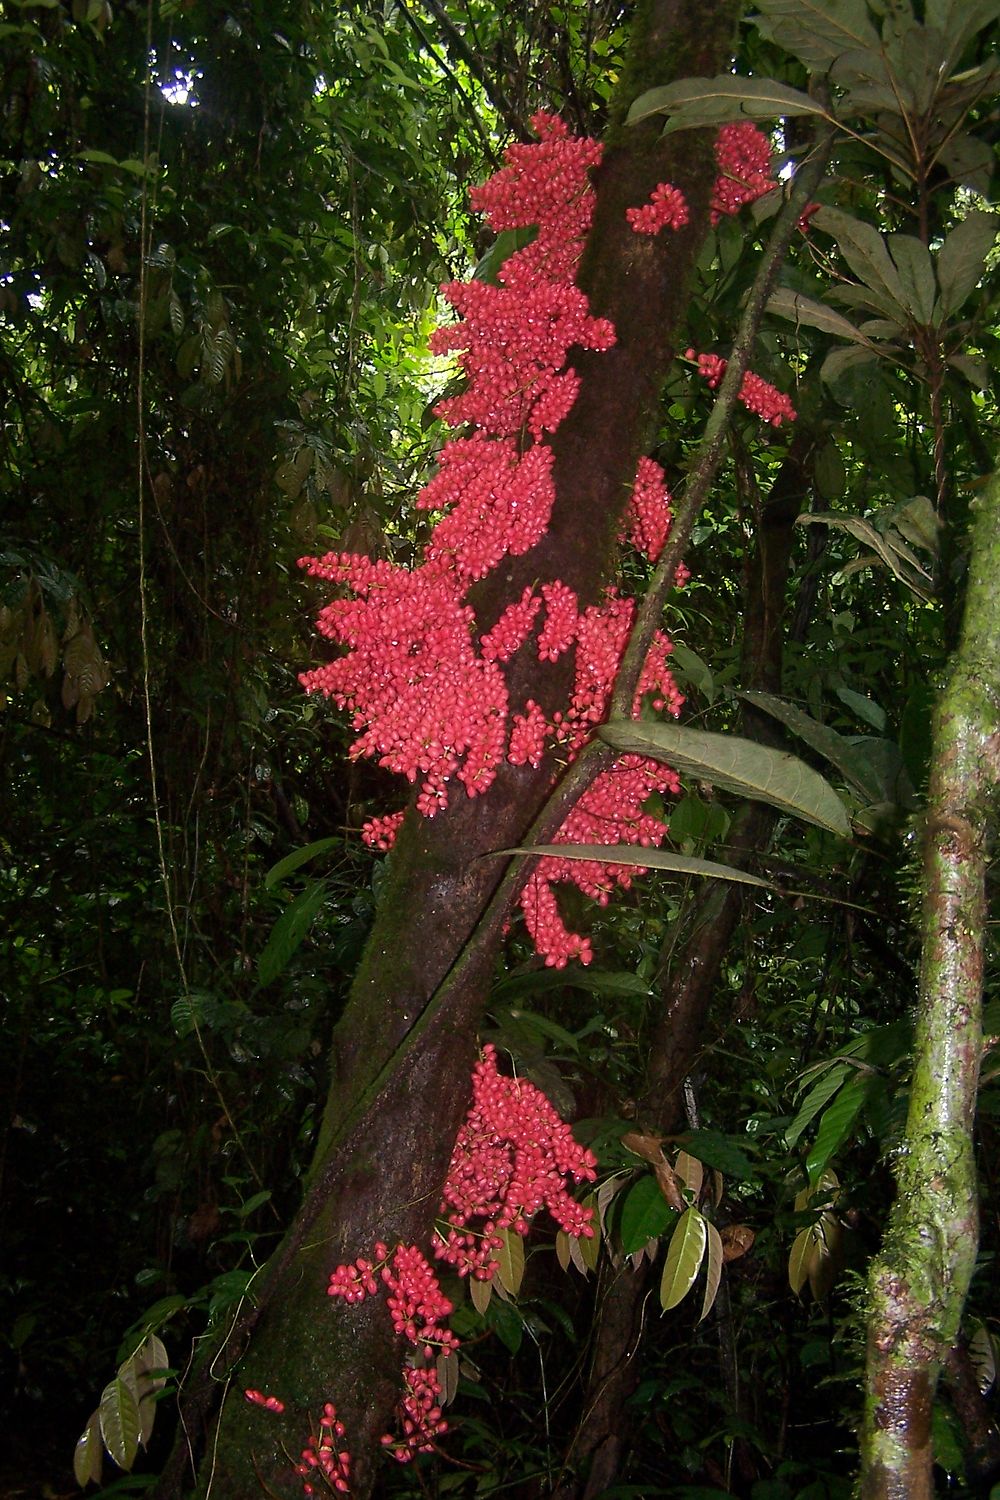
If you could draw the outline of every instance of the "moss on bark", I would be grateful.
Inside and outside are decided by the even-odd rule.
[[[974,524],[963,630],[935,716],[932,769],[925,826],[921,972],[912,1091],[899,1173],[899,1191],[884,1245],[871,1273],[864,1431],[862,1441],[862,1493],[866,1500],[929,1496],[933,1492],[930,1417],[938,1374],[956,1339],[978,1247],[978,1208],[972,1133],[980,1063],[986,853],[1000,764],[1000,477],[996,475],[982,491]]]

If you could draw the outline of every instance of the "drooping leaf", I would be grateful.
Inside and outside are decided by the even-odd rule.
[[[788,1268],[788,1278],[790,1287],[795,1295],[799,1296],[809,1277],[809,1269],[815,1248],[814,1226],[809,1225],[798,1232],[795,1238],[789,1255]]]
[[[305,938],[327,895],[326,881],[317,881],[312,883],[288,906],[275,923],[258,961],[257,970],[258,983],[262,988],[271,983],[284,969]]]
[[[838,209],[824,205],[814,213],[810,223],[834,238],[847,264],[862,283],[879,294],[891,316],[905,323],[912,310],[908,305],[907,291],[882,235],[870,225]]]
[[[859,747],[835,730],[808,715],[796,706],[774,695],[752,690],[742,690],[735,695],[774,717],[837,768],[857,791],[870,802],[887,800],[887,789],[863,747]]]
[[[98,1408],[101,1435],[108,1452],[121,1469],[130,1470],[138,1450],[141,1426],[136,1393],[133,1385],[118,1374],[105,1388]]]
[[[988,390],[992,383],[990,369],[986,361],[970,355],[956,354],[948,357],[947,364],[958,371],[967,381],[977,389],[983,391]]]
[[[1000,223],[1000,215],[994,212],[972,211],[946,237],[936,257],[937,282],[940,289],[941,314],[949,317],[960,309],[984,275],[986,258],[995,244]]]
[[[706,1276],[701,1312],[698,1321],[703,1321],[714,1304],[718,1291],[725,1259],[723,1244],[719,1233],[714,1224],[706,1220],[707,1243],[705,1260]]]
[[[754,1175],[753,1164],[736,1141],[718,1131],[707,1128],[686,1131],[682,1138],[684,1147],[702,1162],[724,1174],[742,1181],[750,1181]]]
[[[84,1489],[90,1482],[101,1483],[104,1451],[101,1435],[99,1411],[95,1411],[91,1416],[74,1449],[73,1468],[74,1476],[78,1485]]]
[[[879,49],[880,38],[871,21],[865,0],[758,0],[758,13],[750,18],[761,33],[801,60],[809,71],[824,74],[841,54],[853,48]]]
[[[704,1168],[702,1162],[686,1151],[680,1150],[674,1163],[674,1171],[686,1189],[692,1193],[694,1201],[697,1202],[704,1178]]]
[[[725,879],[770,890],[778,889],[773,883],[744,871],[712,861],[666,851],[623,845],[584,845],[561,844],[524,846],[498,851],[505,855],[528,854],[633,866],[641,868],[658,869],[680,874],[706,878]],[[559,983],[566,983],[560,974]]]
[[[516,1296],[523,1280],[525,1264],[524,1238],[509,1226],[499,1231],[499,1235],[503,1240],[503,1245],[496,1250],[495,1257],[498,1263],[497,1276],[504,1289],[512,1296]]]
[[[788,319],[798,324],[815,327],[825,332],[865,346],[870,342],[850,320],[821,303],[785,287],[779,287],[768,300],[767,311]]]
[[[696,1279],[705,1253],[707,1241],[707,1227],[705,1219],[696,1208],[691,1207],[682,1216],[670,1240],[660,1286],[660,1303],[665,1312],[680,1303],[690,1290]]]
[[[329,850],[342,844],[343,840],[340,836],[330,836],[315,841],[289,854],[270,868],[265,876],[264,888],[270,890],[303,865]]]
[[[481,1316],[485,1314],[492,1300],[493,1288],[493,1280],[483,1281],[470,1276],[468,1285],[471,1300],[476,1310]]]
[[[822,1116],[815,1141],[807,1157],[806,1168],[811,1183],[815,1183],[823,1170],[848,1138],[865,1104],[870,1085],[870,1077],[865,1074],[857,1074],[845,1083]]]
[[[668,132],[709,124],[721,124],[742,119],[767,120],[782,117],[816,115],[829,118],[824,107],[808,95],[774,80],[722,74],[713,78],[690,78],[646,91],[632,104],[626,123],[636,123],[658,112],[670,116],[664,130]]]
[[[828,1211],[822,1214],[818,1223],[814,1228],[814,1250],[809,1266],[809,1284],[814,1300],[818,1302],[824,1300],[834,1283],[841,1260],[841,1247],[842,1233],[840,1223],[835,1214]]]
[[[899,233],[888,235],[888,247],[906,295],[906,304],[918,323],[928,326],[933,323],[937,288],[931,256],[925,244],[915,236]]]
[[[692,774],[724,790],[777,807],[781,811],[848,838],[850,824],[843,804],[831,785],[797,757],[737,736],[722,735],[677,725],[616,721],[599,727],[598,735],[621,752],[638,754],[666,762],[680,772]]]
[[[785,1133],[785,1142],[788,1149],[793,1149],[805,1129],[829,1101],[854,1070],[846,1063],[840,1062],[833,1064],[823,1072],[818,1080],[805,1095],[792,1122]]]

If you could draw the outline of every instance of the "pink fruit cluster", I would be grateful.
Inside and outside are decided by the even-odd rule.
[[[626,210],[626,219],[636,233],[654,235],[666,227],[677,231],[689,222],[689,212],[686,200],[681,190],[666,182],[656,185],[646,204]]]
[[[437,1234],[434,1254],[462,1274],[489,1281],[497,1267],[494,1252],[504,1244],[499,1232],[504,1228],[525,1236],[531,1218],[544,1206],[567,1234],[592,1237],[592,1211],[577,1203],[566,1184],[594,1180],[597,1161],[589,1150],[580,1146],[547,1098],[532,1083],[499,1074],[495,1048],[487,1044],[473,1073],[471,1106],[456,1140],[440,1208],[448,1229]],[[433,1449],[448,1425],[442,1413],[437,1357],[453,1358],[460,1342],[445,1324],[453,1309],[428,1261],[416,1246],[398,1245],[392,1252],[381,1241],[374,1246],[374,1262],[363,1256],[336,1267],[329,1278],[328,1295],[353,1306],[376,1294],[382,1281],[394,1330],[414,1351],[403,1372],[404,1386],[398,1408],[399,1433],[383,1435],[382,1444],[400,1463]],[[325,1449],[313,1439],[302,1457],[301,1473],[329,1461],[335,1445],[331,1435]],[[343,1482],[333,1487],[346,1490],[348,1454],[334,1455]],[[344,1428],[337,1422],[332,1431],[340,1438]]]
[[[345,1431],[344,1424],[338,1420],[334,1403],[326,1402],[319,1423],[319,1433],[310,1435],[295,1471],[303,1478],[303,1494],[310,1497],[317,1492],[312,1480],[321,1477],[324,1482],[324,1491],[330,1490],[344,1494],[349,1493],[350,1453],[342,1448]]]
[[[397,1410],[400,1433],[383,1435],[381,1444],[403,1463],[419,1452],[433,1451],[436,1439],[448,1429],[440,1407],[441,1387],[435,1364],[438,1351],[451,1358],[460,1342],[444,1323],[454,1309],[450,1300],[444,1295],[434,1271],[417,1246],[398,1245],[392,1252],[381,1241],[373,1247],[377,1264],[359,1256],[354,1262],[336,1267],[329,1279],[328,1295],[354,1305],[377,1293],[379,1279],[384,1284],[387,1304],[395,1332],[415,1349],[415,1362],[404,1369],[404,1387]]]
[[[772,149],[769,139],[751,121],[725,125],[719,130],[715,145],[715,155],[720,174],[714,185],[711,207],[712,222],[717,224],[719,217],[735,215],[742,207],[773,190],[776,185],[772,169]]]
[[[494,1253],[502,1247],[501,1229],[526,1235],[531,1218],[544,1206],[561,1229],[575,1236],[592,1237],[592,1210],[583,1207],[569,1192],[567,1184],[594,1180],[597,1162],[591,1152],[579,1145],[546,1096],[528,1081],[499,1074],[494,1046],[486,1045],[473,1073],[473,1097],[470,1110],[458,1135],[450,1164],[440,1210],[449,1227],[434,1244],[435,1256],[453,1266],[460,1275],[490,1281],[498,1265]]]
[[[456,354],[466,379],[463,392],[438,404],[438,414],[467,433],[451,440],[415,505],[438,516],[419,565],[412,569],[346,552],[302,561],[310,573],[339,586],[340,594],[319,614],[319,631],[347,652],[301,677],[306,689],[323,693],[351,714],[357,736],[350,754],[368,756],[417,785],[416,810],[428,818],[446,806],[455,780],[473,797],[488,790],[502,761],[537,766],[552,745],[572,759],[603,715],[636,608],[611,590],[605,601],[581,612],[574,592],[558,580],[528,588],[479,639],[467,589],[510,557],[528,553],[546,533],[554,500],[552,449],[546,439],[573,406],[579,379],[566,363],[571,345],[605,351],[615,340],[608,320],[593,317],[574,277],[595,201],[588,174],[601,159],[600,143],[573,139],[560,119],[540,113],[533,121],[539,142],[509,147],[504,168],[470,196],[496,232],[535,227],[535,237],[505,260],[495,284],[475,280],[442,289],[460,319],[432,335],[432,349]],[[648,762],[640,772],[633,759],[595,787],[559,838],[566,843],[585,825],[601,843],[649,843],[662,838],[667,827],[643,814],[636,796],[676,788],[674,773]],[[604,878],[562,860],[541,867],[522,903],[532,937],[549,964],[564,964],[573,954],[589,961],[590,944],[565,933],[550,883],[569,880],[604,895],[636,873],[610,865]],[[576,647],[576,687],[567,713],[546,714],[533,699],[512,712],[503,666],[537,628],[537,652],[543,661]],[[670,506],[662,471],[650,460],[641,460],[626,525],[635,547],[655,561],[669,530]],[[658,635],[637,701],[649,691],[674,714],[682,702],[665,664],[670,643]],[[679,192],[662,183],[647,208],[679,223],[687,212]],[[390,847],[399,815],[372,819],[363,834],[374,848]]]
[[[781,426],[783,422],[796,420],[797,414],[789,398],[775,387],[753,372],[747,371],[744,375],[738,395],[741,402],[752,412],[776,428]],[[725,373],[728,361],[714,354],[696,354],[693,349],[688,349],[685,356],[690,360],[697,360],[698,370],[712,390],[718,387]]]

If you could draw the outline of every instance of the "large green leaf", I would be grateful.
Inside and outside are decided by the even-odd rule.
[[[806,94],[773,80],[724,74],[713,78],[690,78],[646,91],[632,104],[627,123],[635,123],[659,112],[671,116],[664,130],[668,132],[709,124],[719,124],[744,119],[766,120],[781,117],[812,115],[828,117],[823,106]]]
[[[854,48],[879,48],[880,38],[870,18],[865,0],[758,0],[758,13],[751,18],[760,33],[800,59],[810,71],[825,74],[840,55]]]
[[[975,211],[970,213],[946,237],[937,256],[937,280],[940,291],[940,312],[943,317],[950,316],[961,308],[984,274],[986,257],[994,246],[1000,226],[1000,217],[997,213]]]
[[[276,922],[258,961],[258,982],[262,989],[282,972],[306,936],[327,895],[327,887],[325,881],[317,881],[309,885],[285,910]]]
[[[915,317],[899,272],[881,235],[870,225],[838,209],[824,205],[812,217],[811,224],[833,237],[849,267],[863,284],[879,294],[889,315],[905,322],[908,315]]]
[[[802,1100],[795,1116],[785,1133],[785,1144],[788,1149],[792,1149],[805,1129],[839,1089],[853,1069],[846,1062],[836,1062],[827,1068]]]
[[[101,1434],[106,1448],[118,1466],[128,1471],[134,1462],[139,1444],[141,1427],[136,1393],[132,1384],[119,1375],[104,1388],[99,1407],[99,1417]]]
[[[796,757],[743,738],[692,729],[685,726],[616,720],[599,728],[598,735],[621,753],[633,753],[669,763],[679,772],[690,774],[732,793],[772,805],[779,810],[847,838],[851,830],[845,807],[834,790],[821,776]]]
[[[917,323],[927,326],[931,324],[934,317],[936,294],[936,284],[933,265],[930,254],[925,244],[915,236],[899,233],[888,235],[888,248],[906,295],[906,305],[913,314]]]
[[[694,1284],[706,1250],[707,1236],[706,1221],[696,1208],[691,1207],[682,1215],[669,1244],[660,1287],[660,1303],[665,1312],[680,1303]]]
[[[800,324],[816,327],[825,332],[867,346],[871,341],[848,319],[823,304],[795,292],[791,288],[777,288],[768,301],[766,310]]]
[[[84,1489],[90,1482],[101,1483],[103,1460],[103,1445],[101,1436],[99,1411],[95,1411],[91,1416],[84,1431],[76,1444],[73,1461],[73,1471],[77,1484]]]
[[[714,1224],[706,1220],[707,1239],[705,1263],[706,1267],[706,1278],[701,1311],[698,1322],[703,1321],[713,1305],[719,1288],[724,1261],[724,1252],[721,1237]]]
[[[870,1074],[855,1074],[840,1090],[821,1118],[815,1142],[808,1154],[806,1166],[810,1183],[815,1183],[823,1170],[848,1138],[865,1104],[871,1081]]]
[[[513,1228],[507,1227],[499,1232],[504,1244],[496,1251],[495,1257],[498,1263],[496,1275],[505,1291],[516,1297],[523,1280],[525,1265],[525,1253],[523,1237]]]
[[[782,722],[786,727],[837,768],[862,796],[872,803],[892,800],[893,789],[887,788],[865,749],[781,698],[759,691],[746,690],[737,692],[737,696]]]
[[[675,854],[669,851],[623,845],[588,845],[552,844],[548,845],[524,846],[498,851],[507,855],[520,853],[658,869],[691,876],[725,879],[766,889],[779,890],[773,883],[736,868],[703,859]],[[560,982],[566,983],[560,974]]]
[[[631,1254],[640,1249],[651,1239],[660,1237],[677,1217],[676,1212],[667,1204],[656,1178],[651,1175],[645,1175],[638,1180],[628,1192],[622,1203],[619,1225],[623,1248],[626,1254]]]
[[[342,836],[336,835],[317,840],[292,852],[270,868],[265,877],[264,883],[265,889],[271,889],[304,864],[333,848],[342,844]]]

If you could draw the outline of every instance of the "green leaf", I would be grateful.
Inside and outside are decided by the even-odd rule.
[[[758,14],[750,18],[762,35],[777,43],[783,51],[790,52],[801,60],[810,72],[825,74],[840,55],[853,48],[879,48],[880,38],[872,23],[864,0],[758,0]]]
[[[89,1482],[101,1483],[103,1460],[103,1446],[101,1438],[99,1411],[95,1411],[90,1418],[83,1433],[77,1442],[74,1453],[73,1464],[74,1476],[78,1485],[84,1489]]]
[[[832,1064],[805,1095],[794,1118],[785,1133],[785,1141],[787,1149],[792,1149],[805,1129],[828,1102],[854,1070],[848,1064],[841,1062]]]
[[[995,244],[1000,223],[1000,215],[992,212],[973,211],[946,236],[936,259],[937,282],[940,289],[940,311],[942,317],[948,317],[960,309],[984,276],[986,259]]]
[[[742,690],[735,695],[774,717],[838,769],[855,789],[870,802],[890,800],[889,791],[878,774],[864,748],[858,746],[833,729],[808,715],[794,705],[773,695],[758,691]]]
[[[948,365],[956,370],[972,385],[978,390],[985,391],[989,389],[992,383],[990,369],[986,361],[969,355],[951,355],[947,361]]]
[[[887,718],[883,709],[869,698],[848,688],[838,687],[835,691],[837,698],[862,721],[881,734],[887,730]]]
[[[508,976],[498,983],[491,992],[494,1000],[508,1002],[518,996],[572,988],[588,992],[623,997],[647,997],[652,993],[650,984],[634,973],[585,969],[557,971],[546,969]]]
[[[800,324],[816,327],[825,332],[864,345],[869,345],[870,341],[846,318],[822,304],[798,293],[789,288],[778,288],[769,298],[766,310]]]
[[[713,1305],[718,1292],[724,1261],[724,1255],[721,1237],[714,1224],[706,1220],[707,1241],[705,1262],[706,1268],[706,1280],[699,1322],[704,1320]]]
[[[724,74],[711,78],[690,78],[646,91],[632,104],[626,123],[636,123],[658,113],[672,116],[665,127],[665,133],[707,124],[720,124],[741,119],[767,120],[781,117],[815,115],[830,118],[823,106],[806,94],[770,79],[750,78]]]
[[[697,1129],[686,1131],[680,1141],[684,1148],[706,1165],[726,1175],[742,1181],[750,1181],[754,1175],[754,1165],[732,1138],[712,1129]]]
[[[835,208],[824,205],[812,216],[811,224],[834,237],[847,264],[860,281],[880,295],[882,305],[890,315],[905,324],[911,311],[902,279],[882,237],[872,226]]]
[[[683,1214],[670,1240],[660,1286],[660,1306],[666,1311],[679,1304],[687,1294],[696,1279],[706,1250],[707,1238],[706,1221],[698,1210],[692,1206]]]
[[[879,351],[875,348],[853,347],[835,349],[826,357],[820,371],[821,380],[832,386],[849,367],[872,362],[877,358]]]
[[[624,1252],[629,1255],[642,1248],[649,1239],[659,1238],[676,1219],[676,1212],[669,1207],[654,1176],[645,1174],[629,1189],[622,1202],[619,1231]]]
[[[815,1183],[823,1169],[846,1141],[865,1104],[871,1080],[867,1074],[857,1074],[843,1085],[833,1102],[822,1116],[816,1139],[807,1157],[806,1167],[810,1182]]]
[[[120,1468],[130,1470],[138,1450],[141,1427],[136,1394],[133,1386],[125,1379],[118,1376],[105,1387],[98,1410],[101,1434],[106,1448]]]
[[[665,870],[674,873],[700,877],[725,879],[766,889],[779,890],[773,883],[744,871],[708,860],[676,854],[671,852],[627,845],[583,845],[559,844],[549,845],[524,846],[498,851],[500,854],[509,855],[521,853]]]
[[[270,1200],[272,1195],[270,1190],[265,1189],[258,1192],[240,1206],[237,1212],[239,1218],[244,1219]]]
[[[471,1301],[479,1314],[484,1315],[491,1302],[493,1291],[493,1285],[492,1280],[481,1280],[471,1277],[468,1282]]]
[[[504,264],[509,257],[534,241],[538,234],[538,225],[503,230],[494,242],[477,264],[473,273],[473,278],[491,284],[497,284]]]
[[[289,854],[270,868],[265,876],[264,888],[270,890],[303,865],[331,849],[342,845],[343,839],[338,835],[319,839]]]
[[[816,1248],[816,1237],[815,1226],[810,1225],[799,1231],[793,1243],[788,1262],[788,1278],[792,1291],[796,1296],[800,1295],[808,1279]]]
[[[308,886],[286,909],[276,921],[257,965],[258,983],[261,988],[267,986],[282,972],[306,936],[327,895],[326,881],[317,881]]]
[[[499,1231],[504,1243],[496,1252],[495,1257],[498,1263],[498,1269],[496,1273],[502,1287],[512,1296],[516,1296],[522,1283],[525,1269],[525,1253],[523,1237],[512,1228],[508,1227]]]
[[[888,235],[888,248],[899,275],[906,297],[906,305],[913,314],[916,322],[925,326],[931,325],[934,319],[936,295],[936,284],[933,264],[927,247],[915,236],[898,233]]]
[[[732,793],[775,806],[779,810],[847,838],[851,827],[842,801],[826,781],[797,757],[739,737],[722,735],[671,724],[653,724],[619,720],[599,727],[598,736],[623,753],[635,753],[668,763],[681,773],[691,774]]]
[[[709,703],[715,702],[716,691],[713,673],[701,657],[682,642],[674,640],[673,647],[672,660],[691,684],[701,692]]]

